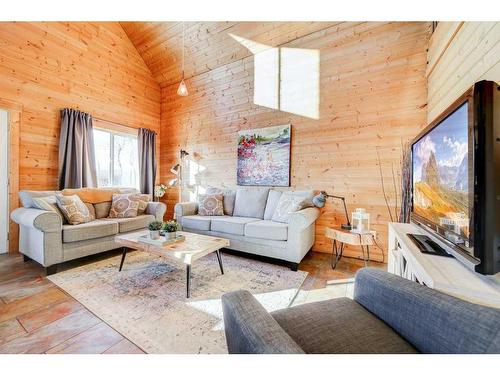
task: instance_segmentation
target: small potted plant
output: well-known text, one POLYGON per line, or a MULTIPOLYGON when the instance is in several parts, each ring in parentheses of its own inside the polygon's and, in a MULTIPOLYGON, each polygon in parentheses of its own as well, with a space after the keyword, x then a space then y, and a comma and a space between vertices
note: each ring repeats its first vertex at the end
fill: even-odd
POLYGON ((179 224, 174 220, 170 220, 163 223, 162 230, 164 234, 166 239, 172 239, 177 237, 177 233, 176 233, 179 229, 179 224))
POLYGON ((162 227, 162 222, 158 221, 153 221, 148 224, 148 226, 150 237, 151 239, 156 240, 160 238, 160 231, 162 227))

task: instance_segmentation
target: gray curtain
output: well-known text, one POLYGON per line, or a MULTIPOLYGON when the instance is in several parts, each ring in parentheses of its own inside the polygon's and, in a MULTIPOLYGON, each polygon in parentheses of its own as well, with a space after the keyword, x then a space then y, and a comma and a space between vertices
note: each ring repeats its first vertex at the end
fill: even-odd
POLYGON ((61 110, 61 124, 59 150, 59 189, 69 188, 96 187, 97 183, 96 165, 94 152, 93 129, 91 115, 74 109, 65 108, 61 110))
POLYGON ((142 193, 153 195, 155 183, 157 165, 156 162, 156 133, 148 129, 142 128, 140 130, 139 128, 138 139, 139 165, 140 189, 142 193))

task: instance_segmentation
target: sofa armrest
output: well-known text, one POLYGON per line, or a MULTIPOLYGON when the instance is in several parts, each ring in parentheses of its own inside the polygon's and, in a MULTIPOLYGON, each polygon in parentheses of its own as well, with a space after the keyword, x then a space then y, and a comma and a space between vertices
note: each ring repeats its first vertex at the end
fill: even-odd
POLYGON ((160 202, 148 202, 148 204, 145 211, 146 214, 154 215, 156 220, 159 221, 163 221, 163 218, 166 211, 166 206, 164 203, 160 202))
POLYGON ((180 217, 185 216, 196 215, 198 211, 198 204, 195 202, 181 202, 176 204, 174 210, 177 219, 178 221, 180 217))
POLYGON ((319 209, 314 207, 309 207, 296 212, 290 214, 289 227, 294 230, 299 229, 304 229, 308 227, 316 221, 319 217, 319 209))
POLYGON ((300 263, 301 261, 314 244, 315 238, 315 222, 319 216, 319 208, 311 207, 292 213, 289 217, 287 247, 286 260, 295 263, 300 263))
POLYGON ((23 208, 16 208, 11 214, 11 219, 15 222, 20 225, 39 230, 43 232, 55 232, 62 231, 62 221, 60 215, 54 212, 39 209, 31 208, 23 208))
POLYGON ((354 300, 382 320, 420 351, 426 353, 500 353, 500 309, 492 308, 471 303, 451 296, 438 291, 381 270, 365 268, 357 272, 355 277, 354 300))
POLYGON ((248 291, 240 290, 222 295, 222 301, 225 333, 229 354, 303 354, 304 352, 298 345, 281 327, 277 322, 248 291))

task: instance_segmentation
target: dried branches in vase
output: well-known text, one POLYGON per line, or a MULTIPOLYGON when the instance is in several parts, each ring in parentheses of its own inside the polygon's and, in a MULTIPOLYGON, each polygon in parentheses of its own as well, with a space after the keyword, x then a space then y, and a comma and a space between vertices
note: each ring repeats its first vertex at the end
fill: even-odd
POLYGON ((411 197, 411 185, 411 154, 408 141, 405 143, 401 142, 401 147, 400 170, 396 172, 393 163, 391 163, 392 185, 394 193, 394 206, 391 207, 389 194, 387 192, 382 169, 382 165, 378 149, 377 150, 377 155, 382 191, 387 209, 389 214, 389 217, 392 222, 396 221, 405 223, 409 222, 410 217, 411 197))

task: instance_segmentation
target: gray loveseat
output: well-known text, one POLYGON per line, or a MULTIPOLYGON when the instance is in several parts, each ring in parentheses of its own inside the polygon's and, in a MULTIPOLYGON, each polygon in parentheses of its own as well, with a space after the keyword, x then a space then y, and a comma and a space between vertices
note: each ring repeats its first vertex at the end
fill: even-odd
POLYGON ((298 265, 313 245, 315 240, 315 222, 319 216, 319 210, 312 206, 313 191, 286 191, 299 196, 310 202, 310 206, 299 211, 292 213, 288 223, 277 222, 271 220, 275 209, 281 195, 285 191, 264 187, 239 187, 235 189, 216 190, 208 191, 209 193, 222 192, 224 196, 224 216, 204 216, 198 215, 198 204, 193 202, 176 204, 175 209, 176 220, 183 226, 181 230, 226 238, 230 240, 230 249, 266 257, 282 260, 288 262, 292 270, 297 270, 298 265))
POLYGON ((380 270, 372 269, 361 269, 355 276, 354 300, 341 298, 307 304, 268 313, 248 291, 237 291, 223 295, 222 300, 226 338, 229 353, 288 353, 292 354, 317 353, 500 353, 500 310, 467 302, 380 270))
POLYGON ((44 266, 48 275, 57 272, 57 264, 70 260, 122 247, 113 240, 117 234, 144 229, 148 223, 154 220, 162 221, 167 207, 162 203, 156 202, 149 202, 145 213, 134 218, 108 219, 111 202, 105 202, 87 206, 97 219, 87 223, 76 225, 70 225, 63 222, 60 215, 55 212, 32 208, 32 197, 54 196, 57 191, 21 191, 19 194, 23 207, 15 209, 11 215, 12 220, 18 224, 20 229, 19 244, 19 251, 26 257, 34 260, 44 266))

